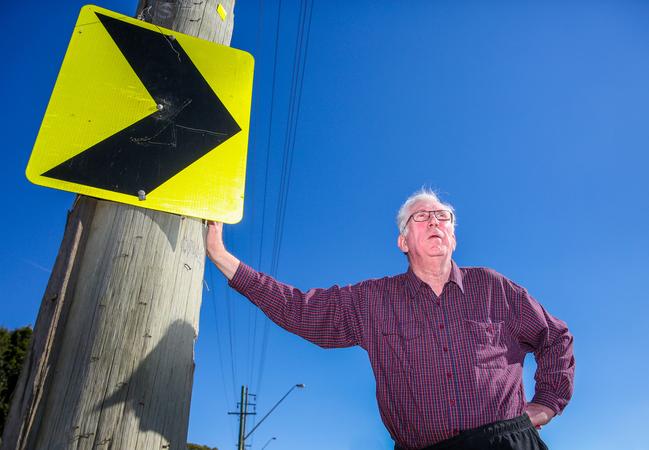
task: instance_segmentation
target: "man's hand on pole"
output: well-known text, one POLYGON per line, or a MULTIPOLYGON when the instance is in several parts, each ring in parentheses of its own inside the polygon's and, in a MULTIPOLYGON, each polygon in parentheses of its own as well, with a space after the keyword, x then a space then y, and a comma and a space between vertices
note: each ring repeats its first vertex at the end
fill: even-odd
POLYGON ((230 253, 226 249, 223 242, 223 223, 209 221, 206 240, 206 249, 208 258, 212 261, 228 280, 232 279, 238 268, 240 261, 230 253))
POLYGON ((531 402, 526 405, 525 411, 528 415, 533 425, 538 429, 550 422, 550 421, 554 416, 555 414, 553 410, 546 406, 531 402))

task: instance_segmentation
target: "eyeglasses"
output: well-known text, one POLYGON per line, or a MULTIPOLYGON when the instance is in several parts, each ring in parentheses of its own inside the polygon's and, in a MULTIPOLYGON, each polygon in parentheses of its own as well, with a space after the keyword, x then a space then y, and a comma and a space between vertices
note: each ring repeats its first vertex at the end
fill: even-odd
POLYGON ((437 221, 442 222, 453 222, 454 217, 452 212, 448 210, 433 210, 431 211, 421 210, 413 213, 408 219, 404 225, 404 230, 407 225, 411 219, 416 222, 426 222, 430 220, 433 215, 437 221))

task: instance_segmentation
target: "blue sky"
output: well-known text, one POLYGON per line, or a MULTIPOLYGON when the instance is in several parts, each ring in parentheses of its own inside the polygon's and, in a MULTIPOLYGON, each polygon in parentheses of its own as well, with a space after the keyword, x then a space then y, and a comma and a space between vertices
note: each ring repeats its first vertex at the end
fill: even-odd
MULTIPOLYGON (((575 394, 565 413, 541 431, 551 449, 647 449, 641 436, 649 403, 645 379, 648 369, 645 331, 649 308, 644 285, 649 274, 649 190, 646 185, 649 101, 649 3, 638 1, 430 1, 331 1, 314 6, 277 264, 277 277, 300 288, 345 284, 404 271, 407 263, 396 247, 394 217, 401 202, 422 184, 431 186, 456 207, 458 217, 456 262, 469 266, 490 266, 526 287, 552 313, 566 321, 575 336, 577 368, 575 394)), ((208 266, 198 342, 189 440, 225 449, 235 447, 237 420, 225 413, 234 410, 241 384, 249 384, 262 415, 295 383, 306 383, 306 389, 293 392, 255 433, 251 449, 259 449, 275 435, 267 449, 390 449, 392 443, 380 420, 374 396, 374 381, 365 353, 358 348, 324 351, 270 324, 263 365, 260 356, 266 320, 237 295, 227 290, 219 274, 208 266)), ((11 328, 33 324, 74 195, 29 184, 23 173, 82 2, 35 2, 24 8, 9 2, 0 20, 3 32, 2 111, 4 208, 1 289, 0 325, 11 328)), ((252 52, 257 60, 244 220, 226 228, 226 242, 234 253, 258 269, 271 271, 299 6, 298 0, 283 0, 272 124, 269 125, 278 0, 248 1, 237 4, 233 46, 252 52)), ((107 0, 98 6, 133 15, 136 1, 107 0)), ((533 360, 526 362, 527 393, 533 393, 533 360)))

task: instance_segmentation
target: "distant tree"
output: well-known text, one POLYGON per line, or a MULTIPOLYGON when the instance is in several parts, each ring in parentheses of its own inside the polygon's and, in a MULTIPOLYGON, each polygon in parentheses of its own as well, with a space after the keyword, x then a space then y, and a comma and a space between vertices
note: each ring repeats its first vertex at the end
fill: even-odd
POLYGON ((23 327, 10 332, 7 328, 0 327, 0 436, 2 435, 5 423, 9 410, 11 396, 16 386, 21 369, 27 353, 32 335, 32 331, 31 327, 23 327))
POLYGON ((190 450, 218 450, 217 446, 216 448, 215 446, 214 448, 206 446, 190 443, 187 444, 187 449, 190 450))

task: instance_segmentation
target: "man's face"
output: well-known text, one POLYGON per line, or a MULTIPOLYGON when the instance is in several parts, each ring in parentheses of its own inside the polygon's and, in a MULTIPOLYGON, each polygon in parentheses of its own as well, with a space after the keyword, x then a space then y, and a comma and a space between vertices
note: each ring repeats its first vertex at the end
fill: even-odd
MULTIPOLYGON (((450 257, 456 246, 453 223, 450 221, 438 221, 432 214, 428 221, 421 222, 417 222, 411 219, 407 222, 406 229, 399 235, 398 242, 398 246, 404 253, 408 253, 410 261, 417 260, 433 257, 450 257)), ((439 203, 432 201, 420 201, 413 204, 409 211, 411 215, 416 212, 421 210, 428 211, 448 209, 439 203)))

